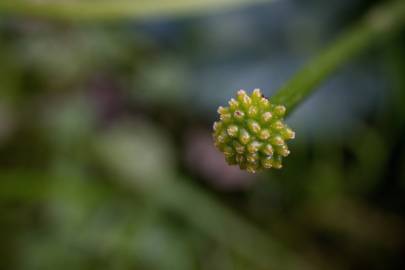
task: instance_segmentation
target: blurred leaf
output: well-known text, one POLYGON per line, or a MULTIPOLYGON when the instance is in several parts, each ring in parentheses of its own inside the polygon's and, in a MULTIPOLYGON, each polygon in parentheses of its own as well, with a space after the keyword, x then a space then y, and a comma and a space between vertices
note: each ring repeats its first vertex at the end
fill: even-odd
POLYGON ((150 105, 162 103, 167 104, 182 104, 187 98, 188 91, 186 91, 188 87, 191 87, 190 79, 192 76, 186 64, 182 61, 173 57, 167 57, 165 60, 160 57, 157 61, 149 63, 143 67, 135 77, 133 96, 137 98, 140 98, 150 105))
POLYGON ((270 0, 173 0, 169 1, 165 0, 142 0, 132 1, 126 0, 112 1, 106 0, 92 1, 88 0, 76 1, 55 1, 49 0, 43 1, 21 0, 15 0, 13 1, 4 1, 0 2, 0 13, 34 16, 56 19, 93 20, 119 19, 126 18, 144 18, 162 16, 173 16, 197 14, 212 10, 218 10, 260 2, 267 2, 270 0))
POLYGON ((100 160, 118 176, 117 180, 122 180, 132 188, 144 190, 158 186, 173 178, 174 169, 173 150, 164 131, 157 128, 148 122, 139 120, 129 121, 117 124, 117 125, 98 137, 94 143, 96 152, 100 160))

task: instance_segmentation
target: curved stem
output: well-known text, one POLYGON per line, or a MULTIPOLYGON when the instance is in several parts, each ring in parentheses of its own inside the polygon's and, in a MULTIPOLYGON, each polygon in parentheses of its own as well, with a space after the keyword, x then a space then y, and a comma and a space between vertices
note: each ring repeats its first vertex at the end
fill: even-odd
POLYGON ((405 21, 405 1, 394 1, 379 7, 373 10, 358 24, 344 33, 333 43, 322 52, 314 59, 295 75, 271 98, 274 103, 285 105, 289 114, 302 102, 317 89, 316 87, 332 73, 358 53, 366 49, 372 45, 377 41, 387 35, 393 34, 399 30, 405 21))

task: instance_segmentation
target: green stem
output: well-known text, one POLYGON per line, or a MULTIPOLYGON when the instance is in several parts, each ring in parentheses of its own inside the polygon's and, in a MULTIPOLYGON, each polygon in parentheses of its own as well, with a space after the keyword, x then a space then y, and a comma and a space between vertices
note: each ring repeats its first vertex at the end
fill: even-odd
POLYGON ((0 14, 4 14, 30 16, 60 20, 106 20, 123 19, 127 18, 132 19, 147 18, 155 16, 173 16, 198 14, 210 10, 217 10, 231 8, 243 5, 269 1, 267 0, 169 0, 161 0, 135 1, 127 0, 111 1, 107 0, 93 1, 86 0, 72 1, 36 1, 20 0, 4 1, 0 1, 0 14))
POLYGON ((400 29, 405 20, 405 1, 396 1, 388 3, 373 10, 358 24, 344 33, 333 43, 322 52, 294 76, 272 97, 272 101, 277 104, 282 104, 287 107, 287 112, 290 113, 302 102, 315 91, 317 86, 331 74, 354 56, 368 48, 376 42, 387 35, 395 34, 400 29))

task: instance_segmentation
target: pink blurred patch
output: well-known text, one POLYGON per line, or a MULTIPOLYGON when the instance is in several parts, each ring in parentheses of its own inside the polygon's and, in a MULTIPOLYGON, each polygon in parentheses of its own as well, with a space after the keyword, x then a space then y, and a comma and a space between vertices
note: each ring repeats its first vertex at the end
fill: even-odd
POLYGON ((92 103, 94 104, 97 111, 100 116, 101 120, 105 121, 109 121, 119 115, 124 111, 124 97, 123 97, 117 82, 116 82, 111 78, 107 75, 101 74, 96 74, 89 82, 89 96, 92 103))
POLYGON ((254 182, 255 176, 244 171, 240 170, 238 166, 231 166, 227 164, 222 153, 214 146, 211 134, 201 129, 195 129, 189 132, 188 132, 185 138, 185 151, 184 155, 186 164, 192 171, 200 175, 215 188, 226 191, 234 191, 246 189, 254 182))

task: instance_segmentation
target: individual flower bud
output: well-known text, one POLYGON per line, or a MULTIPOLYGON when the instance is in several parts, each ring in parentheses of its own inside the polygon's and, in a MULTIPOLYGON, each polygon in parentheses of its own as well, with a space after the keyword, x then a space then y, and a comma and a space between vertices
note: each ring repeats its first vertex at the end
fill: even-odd
POLYGON ((269 156, 272 156, 273 154, 273 146, 270 144, 266 144, 262 150, 262 152, 269 156))
POLYGON ((248 122, 248 126, 250 130, 251 131, 256 134, 257 133, 259 132, 261 128, 259 124, 255 121, 253 120, 249 120, 248 122))
POLYGON ((258 166, 256 164, 252 164, 250 163, 246 166, 246 170, 251 173, 255 173, 257 170, 258 166))
POLYGON ((282 167, 282 159, 290 154, 290 152, 285 141, 295 138, 295 133, 284 124, 282 116, 285 114, 285 107, 280 105, 271 104, 268 99, 264 97, 259 89, 255 89, 251 95, 242 90, 238 91, 236 99, 232 99, 228 102, 229 107, 218 107, 219 121, 214 122, 213 129, 213 133, 214 143, 217 148, 224 153, 226 161, 231 165, 238 165, 242 170, 246 170, 252 173, 265 169, 275 168, 278 169, 282 167))
POLYGON ((235 125, 229 125, 227 129, 227 134, 231 137, 236 137, 238 134, 238 127, 235 125))
POLYGON ((247 145, 245 144, 249 143, 250 139, 250 135, 249 134, 245 129, 241 129, 240 131, 239 140, 242 144, 247 145))
POLYGON ((284 141, 280 136, 276 136, 272 138, 272 141, 273 145, 279 146, 283 146, 284 145, 284 141))
POLYGON ((259 138, 263 140, 267 140, 270 136, 270 131, 268 129, 264 129, 260 131, 259 138))
POLYGON ((229 109, 227 108, 225 108, 221 106, 220 105, 217 111, 218 113, 222 115, 222 114, 226 114, 229 113, 229 109))
POLYGON ((277 105, 274 109, 274 113, 278 116, 280 117, 284 116, 284 115, 286 111, 286 110, 285 106, 278 105, 278 107, 277 105))
POLYGON ((227 113, 225 114, 221 114, 220 116, 220 120, 225 123, 229 123, 230 122, 232 118, 231 114, 227 113))
POLYGON ((277 121, 276 121, 272 124, 272 128, 279 131, 283 129, 284 127, 283 123, 279 120, 277 121))
POLYGON ((227 134, 225 133, 227 132, 222 131, 221 132, 217 138, 219 143, 223 144, 229 141, 229 138, 227 134))
POLYGON ((272 161, 272 167, 276 169, 281 169, 282 167, 282 161, 281 156, 276 156, 272 161))
POLYGON ((258 110, 257 107, 253 106, 250 106, 247 111, 247 114, 248 116, 253 118, 254 117, 258 114, 258 110))
POLYGON ((247 95, 246 91, 242 89, 241 89, 239 90, 238 90, 237 95, 238 99, 240 97, 246 96, 244 95, 247 95))
POLYGON ((245 115, 243 111, 239 110, 236 110, 233 115, 235 119, 240 121, 243 120, 244 116, 245 115))
POLYGON ((236 100, 232 98, 228 103, 231 110, 234 110, 238 108, 239 104, 236 100))
POLYGON ((222 128, 223 124, 220 122, 214 122, 213 126, 213 130, 216 132, 220 130, 222 128))
POLYGON ((264 123, 269 122, 272 118, 272 113, 270 112, 266 112, 262 114, 262 120, 264 123))
POLYGON ((247 162, 251 163, 252 164, 256 163, 258 159, 259 158, 257 153, 252 153, 246 156, 248 157, 246 158, 247 162))
POLYGON ((289 155, 290 153, 290 152, 287 147, 288 146, 284 145, 280 147, 277 150, 277 151, 281 156, 285 157, 289 155))
POLYGON ((250 143, 247 147, 247 151, 252 154, 257 152, 261 146, 261 143, 257 141, 254 141, 250 143))
POLYGON ((251 104, 251 102, 252 102, 250 97, 248 96, 244 90, 239 90, 237 94, 238 101, 242 104, 244 108, 248 108, 251 104))
POLYGON ((294 139, 295 137, 295 132, 293 131, 289 128, 288 128, 284 130, 282 134, 285 140, 286 139, 294 139))
POLYGON ((245 108, 249 108, 249 107, 251 104, 251 98, 249 96, 245 95, 244 97, 243 95, 242 104, 245 108))
POLYGON ((255 101, 257 101, 261 99, 262 98, 262 94, 260 90, 261 89, 257 89, 257 88, 253 90, 252 95, 252 99, 255 101))
POLYGON ((234 142, 234 147, 237 153, 240 154, 244 154, 245 152, 245 147, 238 142, 234 142))
POLYGON ((271 157, 267 157, 263 158, 261 162, 262 162, 262 166, 267 169, 270 169, 272 166, 273 161, 271 157))
POLYGON ((237 100, 241 103, 242 103, 245 96, 247 96, 247 95, 245 91, 241 89, 241 91, 240 89, 237 93, 237 100))
POLYGON ((270 105, 270 103, 267 98, 263 97, 262 97, 259 102, 260 106, 264 108, 264 109, 268 109, 270 105))

